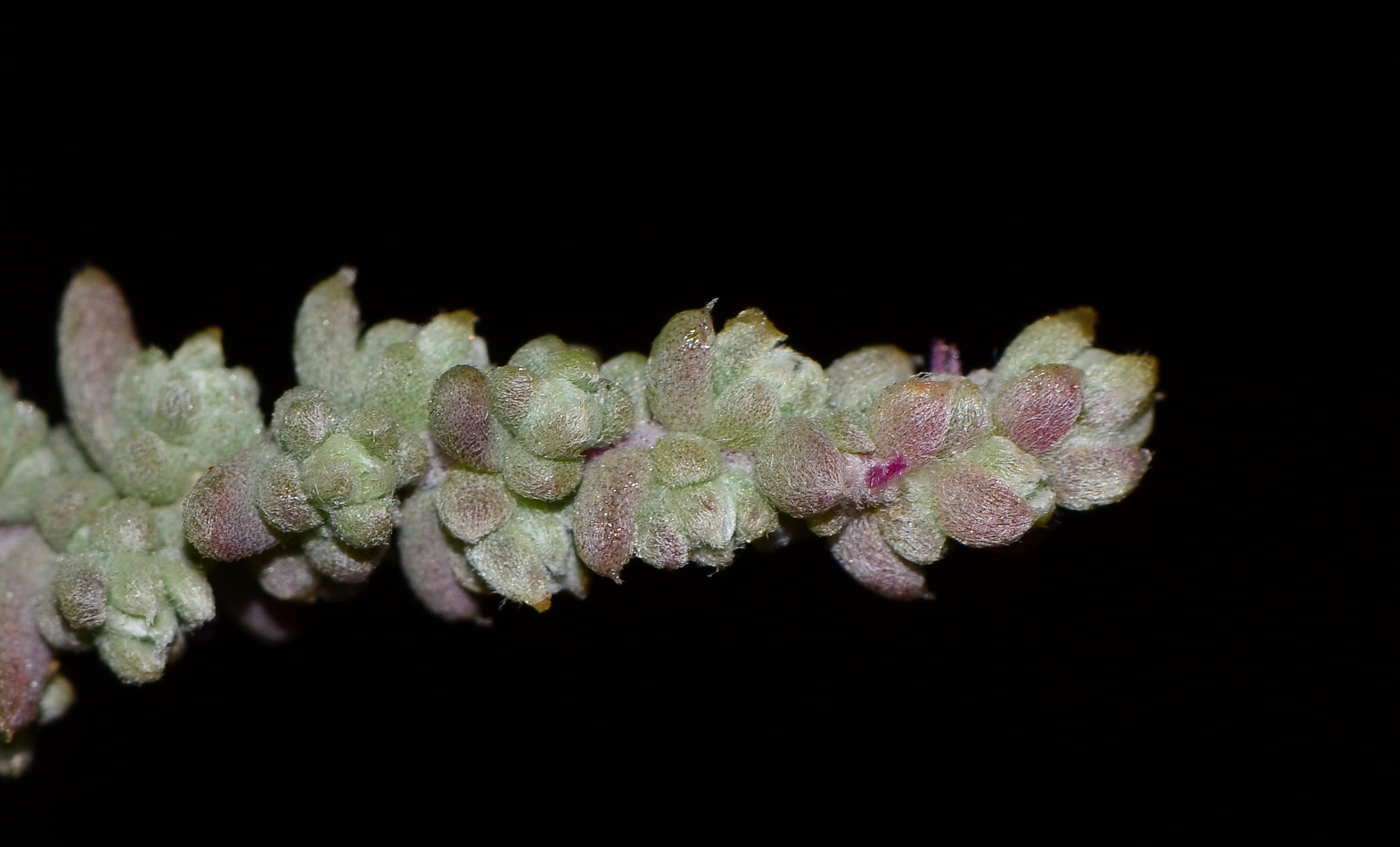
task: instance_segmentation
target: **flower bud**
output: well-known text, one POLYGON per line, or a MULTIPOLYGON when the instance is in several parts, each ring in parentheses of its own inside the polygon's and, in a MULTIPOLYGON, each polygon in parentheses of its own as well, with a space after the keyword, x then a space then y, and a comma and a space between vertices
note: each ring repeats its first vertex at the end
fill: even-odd
POLYGON ((908 601, 931 597, 927 589, 923 574, 916 568, 900 558, 882 538, 873 515, 863 513, 850 522, 832 545, 832 553, 845 570, 865 587, 889 599, 908 601))
POLYGON ((621 569, 632 558, 632 541, 636 526, 637 510, 650 469, 648 452, 639 448, 619 448, 603 454, 587 464, 574 505, 574 539, 579 555, 587 566, 600 575, 618 580, 621 569))
POLYGON ((270 451, 265 447, 258 447, 235 455, 212 468, 198 480, 184 503, 184 527, 186 537, 201 554, 219 561, 234 561, 262 552, 274 546, 278 540, 263 522, 256 503, 254 480, 261 465, 267 458, 270 451))
POLYGON ((118 425, 114 398, 119 375, 129 360, 140 354, 140 345, 129 308, 118 286, 100 269, 89 266, 74 277, 64 295, 59 325, 59 369, 68 419, 76 436, 100 467, 108 468, 111 449, 118 436, 118 425))
POLYGON ((308 560, 317 572, 339 583, 358 584, 367 580, 384 556, 388 546, 360 548, 353 547, 341 541, 330 533, 327 527, 323 526, 305 538, 303 542, 303 549, 308 560))
POLYGON ((480 473, 458 469, 450 471, 435 493, 437 511, 445 528, 463 542, 474 544, 497 529, 509 516, 515 507, 515 500, 506 489, 500 475, 480 473))
POLYGON ((309 503, 309 498, 302 484, 296 460, 290 454, 281 454, 272 458, 257 473, 254 491, 255 502, 262 517, 273 529, 288 533, 304 532, 319 526, 323 520, 323 514, 309 503))
POLYGON ((747 377, 730 384, 715 400, 705 432, 721 445, 731 449, 753 448, 760 442, 768 427, 781 416, 777 395, 767 382, 757 377, 747 377))
POLYGON ((507 448, 502 472, 505 484, 516 493, 535 500, 550 502, 564 499, 576 490, 582 477, 583 459, 552 460, 539 457, 518 443, 513 443, 507 448))
POLYGON ((336 402, 352 408, 356 402, 356 388, 363 383, 358 346, 360 330, 360 312, 351 287, 355 278, 354 268, 342 268, 337 274, 318 284, 308 293, 299 310, 295 325, 293 354, 298 381, 302 386, 317 387, 327 391, 336 402))
POLYGON ((1157 381, 1157 359, 1149 355, 1117 355, 1097 350, 1089 350, 1077 363, 1084 369, 1083 422, 1097 429, 1108 431, 1121 429, 1140 416, 1150 405, 1157 381))
POLYGON ((998 428, 1020 448, 1033 455, 1039 455, 1050 449, 1066 435, 1080 415, 1084 373, 1070 365, 1036 365, 1003 386, 993 403, 993 417, 998 428))
POLYGON ((830 437, 811 419, 799 417, 786 417, 771 428, 757 451, 754 478, 760 490, 782 511, 798 517, 808 517, 828 511, 845 497, 845 463, 830 437))
POLYGON ((1025 328, 1007 347, 996 367, 996 378, 1003 380, 1037 365, 1068 363, 1093 344, 1093 325, 1098 317, 1092 308, 1081 307, 1043 318, 1025 328))
POLYGON ((352 548, 376 548, 388 544, 392 536, 398 503, 395 497, 388 496, 375 500, 328 509, 329 526, 337 539, 352 548))
POLYGON ((711 396, 710 372, 715 335, 710 307, 684 311, 670 319, 654 342, 647 370, 648 392, 648 406, 657 421, 673 431, 699 432, 707 419, 711 396))
POLYGON ((686 433, 673 433, 662 437, 653 447, 650 454, 654 479, 663 486, 674 488, 696 484, 712 479, 719 474, 722 464, 720 448, 714 442, 700 436, 686 433))
POLYGON ((439 377, 434 386, 429 405, 430 429, 436 442, 455 460, 474 470, 482 471, 494 469, 491 430, 488 421, 490 403, 486 377, 476 368, 464 365, 453 368, 439 377))
POLYGON ((305 556, 288 550, 275 550, 255 559, 254 570, 258 583, 267 594, 285 602, 311 603, 316 599, 321 583, 321 578, 305 556))
POLYGON ((908 379, 915 374, 914 360, 911 355, 891 345, 879 345, 861 348, 834 361, 826 370, 832 401, 838 408, 866 412, 878 396, 888 387, 908 379))
POLYGON ((947 380, 917 379, 905 380, 887 388, 873 401, 869 411, 869 431, 876 448, 876 454, 886 460, 901 456, 910 470, 917 469, 930 460, 942 446, 949 427, 949 413, 955 386, 947 380))
POLYGON ((457 573, 469 570, 462 553, 450 543, 439 521, 440 504, 435 502, 441 489, 414 492, 403 504, 403 518, 398 540, 400 561, 411 589, 431 612, 448 621, 477 620, 483 617, 478 601, 456 578, 457 573))
POLYGON ((1002 546, 1016 541, 1030 529, 1037 517, 1030 505, 1008 483, 970 461, 955 460, 939 464, 932 481, 932 504, 939 527, 950 536, 969 546, 976 547, 1002 546))
POLYGON ((1042 457, 1051 484, 1062 506, 1074 510, 1083 510, 1120 501, 1136 487, 1148 468, 1149 451, 1106 441, 1073 437, 1064 444, 1042 457))
POLYGON ((298 386, 284 393, 275 403, 272 419, 272 430, 284 449, 297 459, 305 459, 322 443, 335 427, 336 413, 331 394, 325 390, 304 386, 298 386))
POLYGON ((566 556, 569 543, 567 531, 553 515, 534 509, 520 508, 515 510, 502 526, 468 551, 467 556, 474 569, 493 590, 509 599, 531 605, 540 612, 550 608, 553 579, 549 569, 566 556))

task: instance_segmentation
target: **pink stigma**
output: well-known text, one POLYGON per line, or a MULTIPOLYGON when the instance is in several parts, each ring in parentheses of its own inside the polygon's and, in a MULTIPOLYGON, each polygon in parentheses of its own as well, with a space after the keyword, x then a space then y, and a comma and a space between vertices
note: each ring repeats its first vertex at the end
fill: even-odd
POLYGON ((960 359, 960 355, 957 346, 949 343, 938 337, 932 342, 929 363, 929 372, 935 374, 947 374, 958 376, 962 375, 960 359))
POLYGON ((874 489, 901 475, 909 466, 902 454, 897 454, 890 462, 875 464, 868 469, 866 476, 866 481, 868 489, 874 489))

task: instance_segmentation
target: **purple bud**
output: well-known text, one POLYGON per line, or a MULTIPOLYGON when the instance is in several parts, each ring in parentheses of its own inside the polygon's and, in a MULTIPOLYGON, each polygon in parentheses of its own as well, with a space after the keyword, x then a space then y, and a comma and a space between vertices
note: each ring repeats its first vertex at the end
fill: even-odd
POLYGON ((439 521, 435 501, 435 491, 419 490, 406 500, 402 509, 403 522, 398 539, 399 559, 412 591, 433 613, 447 621, 479 620, 482 616, 478 601, 462 587, 454 575, 455 569, 465 566, 462 554, 454 549, 439 521))
POLYGON ((1004 481, 982 468, 965 461, 955 461, 938 468, 932 485, 932 502, 941 529, 956 540, 973 547, 1001 546, 1014 542, 1027 532, 1037 518, 1031 506, 1004 481))
POLYGON ((623 566, 631 559, 637 509, 649 468, 646 451, 639 448, 621 448, 607 453, 588 463, 574 505, 574 541, 580 557, 587 566, 598 574, 617 580, 623 566))
POLYGON ((435 440, 453 458, 470 468, 483 471, 490 469, 492 441, 488 419, 490 404, 486 378, 478 369, 462 364, 446 372, 435 382, 430 400, 429 411, 430 428, 435 440))
POLYGON ((868 513, 862 513, 847 525, 831 547, 833 555, 848 573, 867 588, 889 599, 911 601, 930 597, 922 572, 902 559, 893 551, 880 534, 874 517, 868 513))
POLYGON ((1082 405, 1083 371, 1068 365, 1044 365, 1034 367, 1005 386, 994 401, 993 417, 997 425, 1010 440, 1027 453, 1038 455, 1048 451, 1065 436, 1078 418, 1082 405))
POLYGON ((44 687, 51 673, 52 652, 41 636, 34 613, 35 601, 42 575, 38 572, 45 563, 40 557, 51 558, 32 526, 0 526, 0 741, 9 742, 16 733, 33 722, 37 716, 44 687))
POLYGON ((917 469, 929 461, 942 445, 948 430, 950 409, 954 388, 952 382, 913 378, 890 386, 876 398, 869 411, 870 432, 879 455, 889 460, 901 455, 909 470, 917 469))
POLYGON ((261 446, 236 454, 208 470, 195 484, 184 504, 184 526, 186 537, 202 555, 221 561, 233 561, 260 553, 276 545, 278 540, 264 523, 257 508, 254 487, 256 475, 268 452, 268 447, 261 446))

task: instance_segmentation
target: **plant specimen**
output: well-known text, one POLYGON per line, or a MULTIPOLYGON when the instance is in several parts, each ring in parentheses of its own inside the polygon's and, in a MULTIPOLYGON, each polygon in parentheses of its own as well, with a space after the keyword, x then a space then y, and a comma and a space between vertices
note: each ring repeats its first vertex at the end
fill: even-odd
POLYGON ((962 373, 958 349, 938 341, 928 362, 889 345, 861 348, 824 367, 794 350, 763 311, 747 308, 717 328, 712 305, 675 314, 646 354, 630 352, 602 361, 591 349, 545 334, 493 366, 470 311, 443 313, 422 326, 392 319, 363 330, 348 268, 312 288, 297 317, 293 351, 299 385, 279 397, 265 421, 252 372, 225 364, 219 331, 198 332, 171 354, 141 346, 120 289, 93 267, 75 276, 65 296, 59 326, 59 363, 68 423, 55 425, 0 380, 0 773, 19 774, 32 758, 30 726, 58 718, 75 696, 54 658, 58 652, 92 649, 126 683, 153 682, 182 653, 188 633, 223 612, 207 578, 213 568, 247 568, 264 592, 231 612, 252 631, 275 639, 277 606, 352 596, 393 551, 413 591, 431 612, 450 621, 482 620, 490 594, 545 611, 560 591, 583 597, 594 576, 617 580, 632 559, 663 569, 730 566, 738 549, 806 529, 828 540, 835 560, 864 587, 896 601, 929 597, 924 569, 944 556, 950 540, 977 548, 1011 545, 1059 508, 1082 510, 1118 501, 1134 489, 1147 469, 1157 365, 1152 355, 1115 354, 1093 346, 1094 311, 1083 307, 1043 318, 1016 336, 994 368, 962 373))

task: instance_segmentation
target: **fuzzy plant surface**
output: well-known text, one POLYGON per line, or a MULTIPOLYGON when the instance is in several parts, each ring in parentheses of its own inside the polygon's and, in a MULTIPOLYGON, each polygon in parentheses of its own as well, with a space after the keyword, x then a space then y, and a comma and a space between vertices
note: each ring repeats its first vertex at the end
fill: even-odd
POLYGON ((196 333, 171 354, 141 345, 121 291, 103 272, 91 267, 75 276, 63 300, 57 343, 67 423, 56 425, 0 378, 0 775, 18 775, 33 758, 32 727, 60 717, 75 695, 59 668, 60 653, 91 649, 125 683, 151 683, 182 653, 188 632, 224 613, 269 642, 286 638, 281 615, 290 605, 353 597, 379 565, 393 558, 428 611, 450 621, 486 621, 490 596, 546 610, 560 591, 584 598, 593 576, 619 581, 632 560, 667 570, 693 563, 720 571, 755 541, 782 541, 805 528, 826 540, 838 564, 865 588, 896 601, 930 598, 925 573, 951 546, 994 547, 1013 544, 1059 509, 1082 510, 1119 501, 1136 487, 1147 470, 1158 364, 1151 355, 1112 353, 1093 346, 1094 310, 1080 307, 1041 319, 1013 339, 995 367, 963 373, 957 348, 936 341, 929 362, 889 345, 863 347, 824 366, 792 349, 765 312, 748 308, 716 328, 712 304, 672 316, 646 354, 631 351, 604 361, 589 347, 545 334, 494 366, 469 310, 444 313, 421 325, 392 319, 363 330, 349 268, 311 288, 296 319, 293 354, 299 384, 276 399, 265 420, 252 372, 226 366, 218 330, 196 333), (207 576, 215 567, 245 569, 261 594, 216 599, 207 576))

